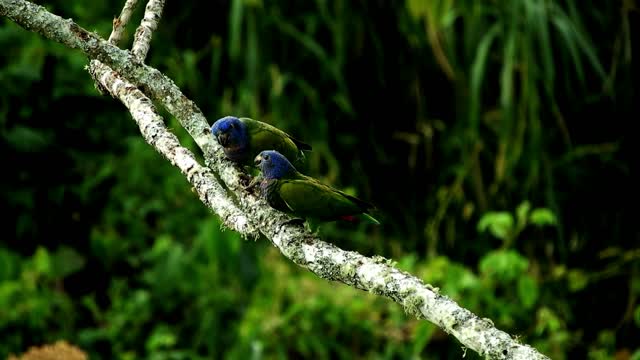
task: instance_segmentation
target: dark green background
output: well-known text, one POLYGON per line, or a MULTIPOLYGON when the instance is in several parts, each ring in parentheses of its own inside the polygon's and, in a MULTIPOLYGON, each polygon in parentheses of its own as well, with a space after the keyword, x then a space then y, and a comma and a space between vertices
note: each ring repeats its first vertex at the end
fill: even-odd
MULTIPOLYGON (((305 172, 376 204, 382 213, 380 227, 334 223, 321 227, 322 238, 344 248, 391 258, 475 313, 555 359, 640 359, 638 340, 640 321, 640 237, 637 228, 637 162, 632 125, 639 118, 636 57, 639 13, 632 1, 505 0, 501 1, 232 1, 168 1, 146 62, 168 75, 203 111, 210 121, 229 114, 267 121, 314 145, 305 172)), ((124 106, 109 96, 100 96, 85 69, 86 57, 1 19, 0 32, 0 151, 2 155, 0 251, 0 357, 64 338, 98 359, 294 358, 458 359, 465 353, 458 342, 428 322, 415 320, 395 302, 320 279, 288 262, 265 238, 255 242, 221 229, 218 219, 199 202, 184 177, 144 142, 124 106)), ((46 1, 47 9, 107 38, 122 1, 46 1)), ((186 146, 200 153, 175 119, 164 117, 186 146)), ((127 30, 127 48, 143 10, 140 6, 127 30)), ((466 351, 467 358, 480 358, 472 351, 466 351)))

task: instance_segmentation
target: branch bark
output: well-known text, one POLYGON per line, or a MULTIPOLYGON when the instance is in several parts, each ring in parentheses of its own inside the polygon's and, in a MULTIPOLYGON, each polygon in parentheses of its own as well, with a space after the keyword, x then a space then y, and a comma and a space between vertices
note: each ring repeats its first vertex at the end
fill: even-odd
POLYGON ((127 0, 119 17, 113 20, 113 29, 108 41, 113 44, 117 46, 121 39, 125 28, 136 6, 137 6, 138 0, 127 0))
POLYGON ((386 259, 379 257, 368 258, 356 252, 344 250, 322 241, 299 225, 284 224, 288 217, 268 206, 263 200, 241 190, 238 168, 224 158, 221 147, 210 136, 208 123, 196 105, 182 94, 172 81, 157 70, 143 64, 141 59, 112 45, 95 34, 86 31, 70 20, 65 20, 26 0, 0 0, 0 15, 6 16, 26 29, 37 32, 48 38, 82 50, 90 57, 110 66, 113 70, 97 65, 99 72, 93 72, 102 85, 128 106, 145 139, 183 172, 196 189, 202 201, 222 218, 226 225, 245 235, 255 236, 258 229, 289 259, 325 279, 336 281, 392 299, 402 305, 407 312, 419 318, 425 318, 455 337, 465 346, 490 359, 549 359, 529 346, 519 343, 508 334, 495 328, 490 320, 480 318, 411 274, 398 270, 386 259), (174 135, 170 134, 153 108, 152 103, 135 86, 140 86, 154 100, 160 103, 179 120, 203 151, 208 165, 215 170, 237 199, 237 205, 232 203, 211 171, 200 166, 191 152, 180 146, 174 135))
POLYGON ((164 0, 150 0, 146 7, 144 17, 135 34, 132 50, 133 54, 141 61, 145 59, 149 50, 153 32, 156 30, 158 23, 161 17, 164 4, 164 0))
POLYGON ((179 168, 196 191, 201 201, 221 218, 224 225, 243 234, 255 237, 260 236, 254 223, 231 200, 222 186, 217 181, 211 169, 201 166, 191 151, 180 145, 178 138, 166 128, 162 118, 157 112, 151 101, 136 87, 124 79, 117 73, 97 61, 92 67, 91 75, 106 89, 126 106, 137 124, 145 141, 151 145, 173 165, 179 168))

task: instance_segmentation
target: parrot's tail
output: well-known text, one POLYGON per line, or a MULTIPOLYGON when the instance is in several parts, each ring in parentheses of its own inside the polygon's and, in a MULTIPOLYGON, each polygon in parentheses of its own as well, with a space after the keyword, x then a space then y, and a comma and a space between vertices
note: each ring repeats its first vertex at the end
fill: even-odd
POLYGON ((352 222, 366 221, 367 222, 378 225, 380 224, 380 222, 372 216, 366 213, 361 213, 363 214, 355 215, 348 215, 340 217, 340 219, 345 221, 352 222))
POLYGON ((380 223, 377 219, 370 215, 366 213, 363 213, 362 215, 365 219, 374 224, 379 225, 380 225, 380 223))

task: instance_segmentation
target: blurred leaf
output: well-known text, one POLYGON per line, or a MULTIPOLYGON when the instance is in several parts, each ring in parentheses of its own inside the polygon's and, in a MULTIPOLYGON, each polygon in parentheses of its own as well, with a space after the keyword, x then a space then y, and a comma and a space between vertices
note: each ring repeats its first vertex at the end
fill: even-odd
POLYGON ((41 246, 39 246, 36 250, 35 254, 32 257, 34 268, 37 273, 44 275, 51 275, 52 265, 51 257, 47 249, 41 246))
POLYGON ((244 8, 243 4, 245 0, 233 0, 231 3, 231 7, 229 19, 229 45, 228 52, 230 58, 235 60, 239 58, 243 43, 242 38, 242 27, 244 8))
POLYGON ((482 233, 488 229, 494 236, 502 240, 507 239, 510 234, 513 230, 514 224, 513 217, 510 213, 506 212, 487 212, 482 216, 477 225, 477 230, 482 233))
POLYGON ((16 278, 20 270, 20 264, 19 266, 21 260, 19 256, 10 251, 6 250, 4 247, 0 247, 0 283, 16 278))
POLYGON ((484 275, 504 283, 512 281, 518 278, 528 269, 529 261, 515 250, 495 250, 488 253, 480 259, 479 267, 481 272, 484 275))
POLYGON ((582 58, 580 51, 584 53, 593 68, 601 79, 605 78, 606 74, 599 60, 591 43, 576 26, 570 17, 561 9, 557 3, 550 2, 552 14, 551 19, 551 23, 555 26, 569 51, 571 55, 575 69, 579 79, 584 82, 584 70, 582 64, 582 58))
POLYGON ((314 37, 299 30, 294 26, 284 21, 278 21, 276 24, 279 30, 284 34, 294 39, 302 45, 302 47, 308 51, 316 57, 318 62, 327 68, 331 74, 333 71, 333 64, 326 51, 314 38, 314 37))
POLYGON ((595 344, 591 348, 589 352, 589 357, 597 359, 609 359, 611 354, 615 348, 616 343, 616 339, 615 332, 610 329, 603 329, 598 332, 598 336, 595 344))
POLYGON ((52 142, 52 135, 43 131, 19 125, 18 125, 3 133, 2 136, 15 150, 23 152, 40 152, 52 142))
POLYGON ((518 294, 521 301, 524 307, 528 309, 532 308, 535 304, 538 298, 539 294, 539 290, 538 285, 533 277, 529 275, 525 274, 518 279, 518 294))
POLYGON ((168 326, 163 324, 159 324, 161 325, 156 326, 153 332, 147 340, 145 346, 148 351, 153 352, 159 349, 164 348, 170 348, 174 346, 177 341, 177 337, 173 334, 168 326))
MULTIPOLYGON (((512 118, 510 113, 514 104, 513 98, 514 96, 514 76, 515 72, 514 69, 515 61, 517 60, 516 51, 518 50, 517 45, 521 39, 521 35, 515 29, 511 29, 507 34, 506 43, 504 47, 503 60, 504 65, 502 67, 500 78, 500 103, 504 111, 509 115, 505 117, 512 118)), ((503 129, 507 129, 509 128, 503 125, 503 129)))
POLYGON ((426 17, 426 16, 428 12, 428 2, 427 2, 420 0, 407 0, 406 5, 408 9, 410 14, 415 18, 419 18, 426 17))
POLYGON ((526 224, 528 215, 531 208, 530 202, 528 201, 523 201, 516 209, 516 214, 518 226, 522 227, 526 224))
POLYGON ((10 309, 14 304, 14 297, 19 294, 23 286, 20 282, 14 281, 4 281, 0 283, 0 315, 4 315, 0 317, 0 325, 7 320, 3 313, 6 309, 10 309))
POLYGON ((63 278, 80 270, 85 266, 86 260, 82 255, 72 248, 64 246, 62 246, 53 254, 52 259, 53 268, 52 275, 55 278, 63 278))
POLYGON ((544 85, 546 89, 553 89, 555 78, 555 66, 552 53, 553 45, 549 31, 549 21, 548 6, 545 2, 540 1, 536 2, 525 2, 525 4, 531 6, 532 8, 530 20, 534 25, 538 41, 538 48, 541 53, 542 63, 542 70, 544 73, 544 85))
POLYGON ((447 294, 456 300, 468 293, 473 293, 481 287, 480 281, 476 275, 467 267, 452 261, 445 256, 439 256, 429 260, 426 264, 416 263, 417 269, 407 270, 423 278, 432 285, 440 287, 442 292, 447 294))
POLYGON ((536 334, 540 335, 546 332, 551 333, 555 333, 560 331, 563 327, 562 322, 555 312, 547 307, 543 307, 538 309, 537 315, 536 328, 536 334))
POLYGON ((567 284, 570 291, 575 292, 579 291, 583 289, 587 286, 589 280, 585 273, 581 270, 571 269, 567 274, 567 284))
MULTIPOLYGON (((632 296, 636 296, 640 295, 640 276, 637 272, 632 274, 630 289, 632 296)), ((640 255, 640 247, 630 251, 624 251, 623 258, 637 262, 640 255)))
POLYGON ((589 39, 585 35, 581 30, 576 27, 575 23, 572 23, 572 25, 576 42, 580 45, 581 49, 593 68, 596 72, 600 79, 600 80, 604 80, 606 76, 606 73, 597 55, 593 45, 589 39))
POLYGON ((339 106, 342 111, 348 114, 354 114, 354 112, 349 100, 344 94, 336 94, 333 98, 334 102, 339 106))
POLYGON ((474 131, 475 129, 479 112, 480 114, 481 93, 481 89, 486 71, 486 65, 490 49, 492 44, 500 32, 501 28, 499 23, 494 23, 483 35, 482 39, 478 44, 475 53, 476 55, 471 67, 471 76, 470 85, 471 89, 470 100, 470 106, 469 113, 471 117, 470 125, 474 131))
POLYGON ((95 171, 81 186, 79 192, 83 199, 88 199, 92 196, 94 191, 106 181, 114 176, 116 170, 113 163, 109 161, 105 161, 98 169, 96 173, 95 171))
POLYGON ((535 208, 531 213, 529 218, 531 223, 539 226, 550 225, 557 225, 557 220, 554 213, 550 210, 546 208, 535 208))
POLYGON ((429 2, 420 0, 407 0, 406 5, 410 15, 417 20, 426 19, 429 12, 429 2))

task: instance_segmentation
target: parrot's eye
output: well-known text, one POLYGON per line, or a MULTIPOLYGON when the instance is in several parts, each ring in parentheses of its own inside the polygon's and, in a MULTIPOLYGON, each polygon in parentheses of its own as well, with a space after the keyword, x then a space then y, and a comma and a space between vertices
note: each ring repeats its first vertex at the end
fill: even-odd
POLYGON ((235 124, 233 123, 230 124, 231 129, 235 129, 235 124))
POLYGON ((263 156, 264 160, 269 160, 269 156, 270 155, 266 154, 263 156))

